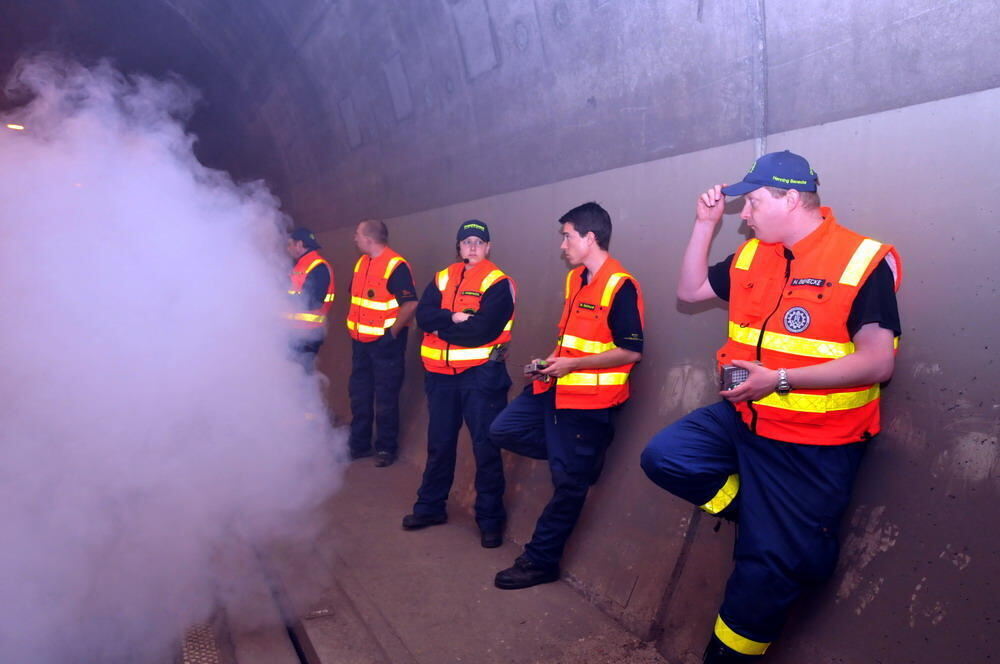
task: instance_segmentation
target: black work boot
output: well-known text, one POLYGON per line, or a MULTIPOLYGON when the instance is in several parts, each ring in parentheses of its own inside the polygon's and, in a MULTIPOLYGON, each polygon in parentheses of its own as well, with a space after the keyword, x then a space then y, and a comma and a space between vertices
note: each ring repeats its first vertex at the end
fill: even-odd
POLYGON ((526 556, 522 555, 516 559, 513 566, 497 573, 495 577, 495 587, 502 589, 520 589, 551 582, 558 581, 560 574, 558 567, 541 567, 529 560, 526 556))
POLYGON ((484 548, 496 548, 502 545, 503 541, 503 534, 501 530, 485 530, 481 532, 481 546, 484 548))
POLYGON ((447 522, 447 514, 433 515, 427 515, 412 513, 405 516, 402 521, 402 528, 406 530, 415 530, 424 528, 435 525, 443 524, 447 522))
POLYGON ((760 661, 763 655, 748 655, 740 653, 727 646, 723 643, 713 634, 705 651, 703 659, 703 664, 741 664, 760 661))
POLYGON ((395 455, 387 452, 378 452, 375 459, 374 466, 377 467, 387 467, 392 465, 395 461, 395 455))

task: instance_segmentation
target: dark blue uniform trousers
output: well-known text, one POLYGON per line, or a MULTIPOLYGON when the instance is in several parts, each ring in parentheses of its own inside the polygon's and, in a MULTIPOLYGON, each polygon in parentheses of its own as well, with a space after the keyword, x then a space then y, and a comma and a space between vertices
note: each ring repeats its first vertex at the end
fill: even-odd
POLYGON ((733 570, 726 587, 720 618, 736 635, 765 645, 777 637, 792 603, 804 587, 825 580, 832 574, 837 559, 839 522, 850 500, 851 488, 867 443, 825 446, 781 442, 753 434, 727 400, 694 411, 656 434, 642 453, 641 465, 650 479, 664 489, 700 507, 718 495, 731 474, 739 475, 739 487, 734 500, 721 514, 738 519, 733 570))
POLYGON ((446 501, 454 479, 458 436, 463 420, 469 429, 477 469, 475 484, 477 492, 475 511, 477 523, 483 531, 498 530, 503 521, 502 504, 498 513, 495 504, 483 502, 479 496, 483 468, 493 469, 501 466, 500 452, 488 442, 490 425, 507 404, 507 395, 511 382, 504 363, 490 361, 454 375, 425 372, 425 387, 429 411, 427 461, 413 510, 415 514, 430 516, 445 515, 446 501))
POLYGON ((383 452, 395 457, 398 451, 399 409, 399 393, 403 381, 408 327, 404 329, 396 339, 389 332, 374 342, 361 342, 352 339, 352 370, 348 385, 352 417, 349 444, 351 452, 357 456, 369 453, 372 447, 373 423, 377 425, 377 437, 374 442, 375 452, 383 452))
MULTIPOLYGON (((604 462, 605 453, 614 435, 614 420, 618 407, 589 410, 555 408, 553 389, 539 395, 532 394, 530 384, 494 421, 490 431, 490 439, 494 446, 531 458, 548 460, 554 491, 537 522, 532 538, 525 547, 525 555, 536 565, 547 568, 558 567, 565 545, 579 518, 590 486, 597 481, 604 462)), ((505 484, 502 465, 498 463, 493 467, 481 470, 483 477, 479 490, 479 498, 491 513, 504 514, 502 500, 505 484)))

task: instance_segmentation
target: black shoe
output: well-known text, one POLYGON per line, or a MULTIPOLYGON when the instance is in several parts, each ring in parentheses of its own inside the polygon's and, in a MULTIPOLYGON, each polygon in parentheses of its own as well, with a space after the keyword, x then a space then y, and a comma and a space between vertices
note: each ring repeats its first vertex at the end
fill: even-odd
POLYGON ((503 539, 502 531, 499 530, 495 531, 481 531, 481 546, 484 548, 496 548, 502 545, 503 539))
POLYGON ((504 589, 520 589, 551 582, 558 581, 560 574, 558 567, 544 568, 537 565, 524 556, 519 556, 513 566, 497 573, 494 583, 497 588, 504 589))
POLYGON ((435 515, 425 515, 413 513, 405 516, 402 521, 402 527, 406 530, 415 530, 424 528, 435 525, 443 524, 447 522, 447 514, 435 515))
POLYGON ((385 452, 377 452, 374 464, 375 467, 384 467, 391 466, 395 460, 395 456, 389 453, 385 452))
POLYGON ((374 452, 370 449, 362 451, 357 451, 352 449, 349 453, 350 458, 352 461, 373 456, 374 452))

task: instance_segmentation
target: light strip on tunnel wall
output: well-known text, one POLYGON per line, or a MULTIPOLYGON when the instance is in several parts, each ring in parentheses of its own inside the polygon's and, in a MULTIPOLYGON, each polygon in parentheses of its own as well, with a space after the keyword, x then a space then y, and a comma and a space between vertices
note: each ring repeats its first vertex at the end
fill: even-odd
POLYGON ((13 130, 22 131, 26 128, 22 125, 9 123, 5 125, 9 129, 13 130))

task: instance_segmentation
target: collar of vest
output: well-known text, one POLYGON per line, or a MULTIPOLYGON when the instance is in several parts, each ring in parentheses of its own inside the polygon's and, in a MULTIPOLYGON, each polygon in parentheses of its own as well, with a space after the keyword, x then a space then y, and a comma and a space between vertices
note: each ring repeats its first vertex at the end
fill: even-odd
POLYGON ((829 236, 839 228, 835 215, 830 207, 823 206, 819 208, 823 220, 819 226, 812 232, 791 247, 792 254, 796 256, 804 255, 825 244, 829 236))
POLYGON ((315 261, 324 261, 323 257, 319 254, 317 250, 310 250, 304 254, 297 260, 293 270, 295 272, 304 272, 315 261))

